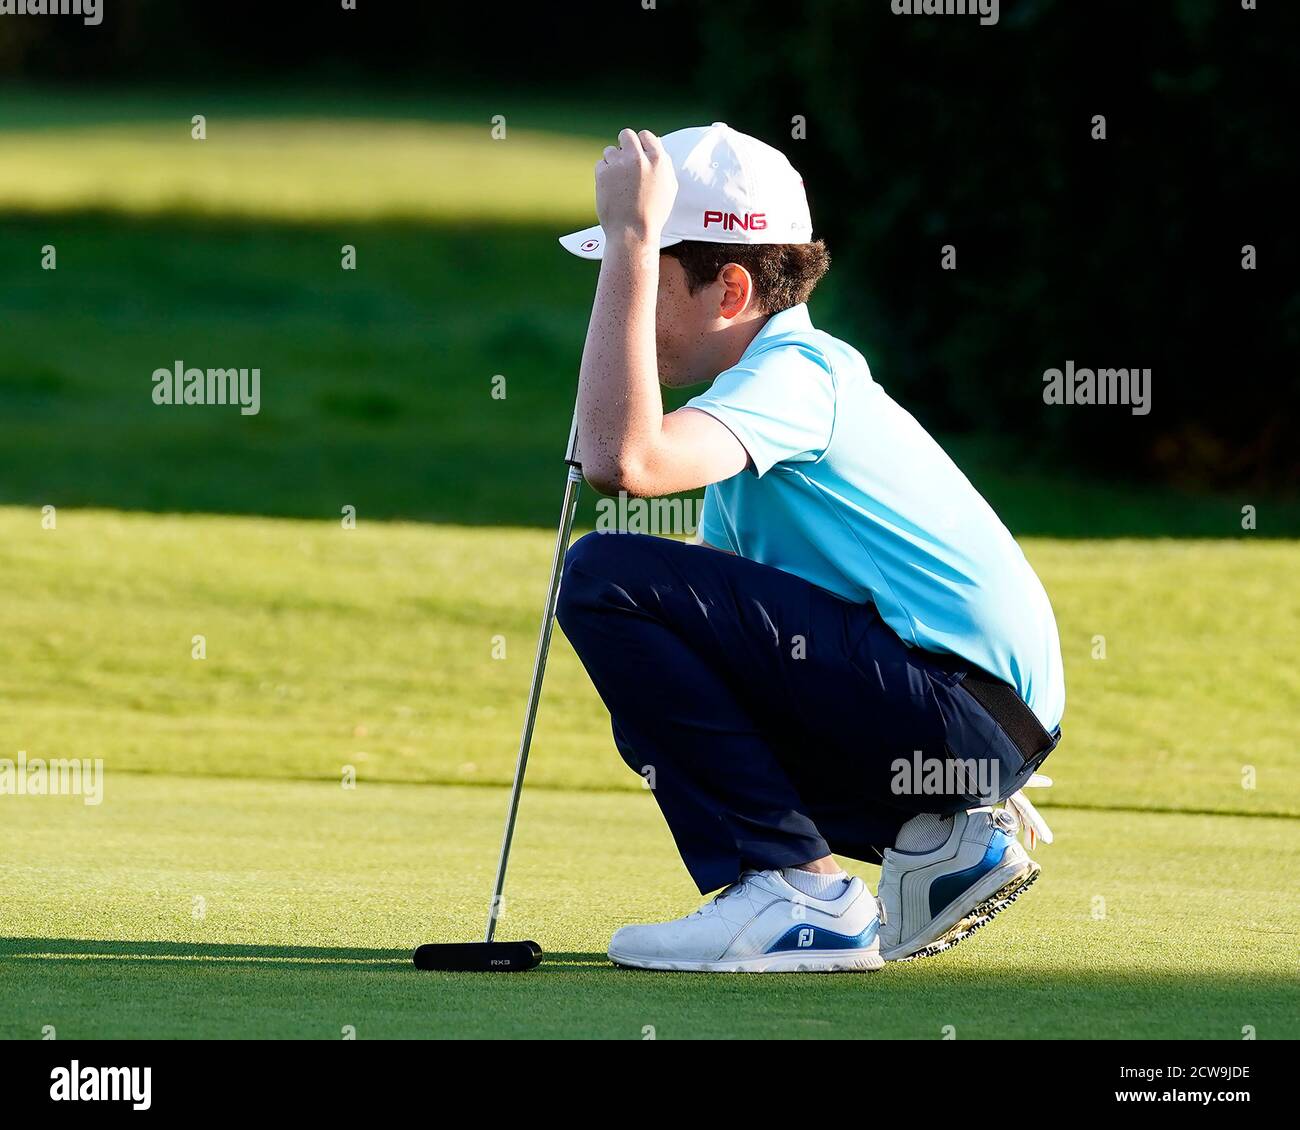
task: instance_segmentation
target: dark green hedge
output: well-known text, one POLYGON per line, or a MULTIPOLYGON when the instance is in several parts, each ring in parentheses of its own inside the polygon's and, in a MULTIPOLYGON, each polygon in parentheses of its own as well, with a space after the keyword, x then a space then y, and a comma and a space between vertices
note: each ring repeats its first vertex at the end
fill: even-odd
POLYGON ((881 380, 934 426, 1002 434, 1049 457, 1124 475, 1293 489, 1300 481, 1298 338, 1300 299, 1295 252, 1300 5, 1268 5, 1269 13, 1244 11, 1237 0, 1086 0, 1005 0, 997 25, 981 26, 976 16, 894 16, 888 0, 823 0, 804 5, 741 4, 708 8, 702 68, 731 122, 788 150, 811 190, 815 220, 837 259, 837 326, 851 326, 881 380), (1078 366, 1152 368, 1152 411, 1136 417, 1123 407, 1046 407, 1042 401, 1043 372, 1072 360, 1078 366), (1257 245, 1258 269, 1243 272, 1241 248, 1257 245), (944 244, 956 247, 957 270, 940 269, 944 244), (791 119, 806 115, 807 139, 791 140, 791 119), (1091 138, 1093 115, 1106 118, 1107 140, 1091 138))

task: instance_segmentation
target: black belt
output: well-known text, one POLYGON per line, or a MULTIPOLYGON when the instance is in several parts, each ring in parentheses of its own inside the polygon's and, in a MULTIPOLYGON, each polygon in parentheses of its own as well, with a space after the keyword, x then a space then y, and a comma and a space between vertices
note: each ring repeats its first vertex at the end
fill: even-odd
POLYGON ((968 667, 965 675, 958 684, 970 694, 1001 727, 1028 763, 1039 763, 1057 744, 1060 735, 1051 735, 1011 686, 978 668, 968 667))

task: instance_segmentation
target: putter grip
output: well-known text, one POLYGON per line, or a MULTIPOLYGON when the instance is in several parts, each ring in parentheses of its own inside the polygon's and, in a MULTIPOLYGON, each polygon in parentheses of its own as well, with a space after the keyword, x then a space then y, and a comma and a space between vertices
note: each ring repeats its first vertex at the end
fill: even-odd
POLYGON ((578 418, 575 406, 565 457, 565 461, 572 467, 580 467, 580 463, 577 457, 578 418))

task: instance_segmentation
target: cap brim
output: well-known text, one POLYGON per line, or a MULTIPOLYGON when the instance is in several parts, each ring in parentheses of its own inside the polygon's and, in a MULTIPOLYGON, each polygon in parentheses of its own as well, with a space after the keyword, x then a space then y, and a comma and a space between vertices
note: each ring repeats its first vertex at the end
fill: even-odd
MULTIPOLYGON (((576 256, 590 260, 601 260, 605 246, 605 234, 601 226, 597 225, 560 237, 558 241, 564 249, 576 256)), ((682 237, 664 235, 660 237, 659 246, 662 248, 682 242, 682 237)))

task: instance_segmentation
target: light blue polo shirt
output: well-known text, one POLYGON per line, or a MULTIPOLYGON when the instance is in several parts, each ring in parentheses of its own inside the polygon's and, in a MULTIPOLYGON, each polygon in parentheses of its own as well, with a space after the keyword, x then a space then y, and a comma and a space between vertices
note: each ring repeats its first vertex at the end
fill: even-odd
POLYGON ((1012 684, 1049 732, 1059 726, 1064 710, 1064 677, 1055 617, 1044 589, 1019 546, 991 508, 930 435, 874 381, 864 358, 849 345, 813 327, 806 306, 800 305, 771 317, 737 363, 686 405, 710 414, 729 428, 747 449, 753 467, 706 489, 700 532, 706 542, 799 576, 852 603, 874 601, 884 621, 910 646, 955 654, 1012 684))

